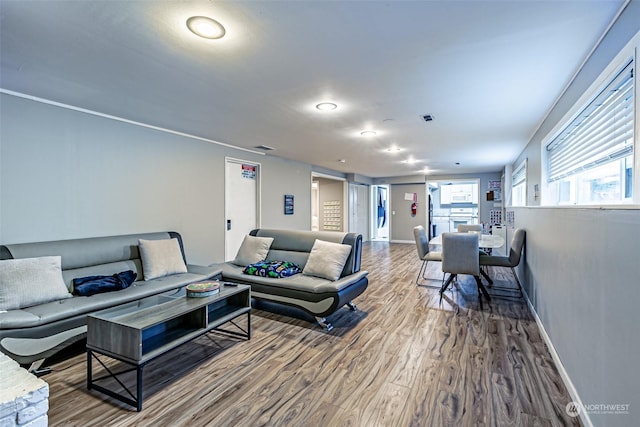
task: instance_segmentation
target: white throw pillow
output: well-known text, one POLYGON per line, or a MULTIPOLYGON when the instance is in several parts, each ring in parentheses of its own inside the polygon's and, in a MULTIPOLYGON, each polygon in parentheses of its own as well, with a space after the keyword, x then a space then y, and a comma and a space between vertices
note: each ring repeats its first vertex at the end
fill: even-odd
POLYGON ((177 237, 172 239, 150 240, 139 239, 138 241, 143 270, 144 281, 169 275, 188 272, 184 261, 177 237))
POLYGON ((351 251, 351 246, 343 244, 329 242, 316 239, 303 270, 304 275, 316 276, 334 281, 339 278, 351 251))
POLYGON ((274 239, 266 237, 259 237, 248 235, 246 235, 239 249, 235 259, 232 262, 237 265, 242 266, 246 266, 266 259, 269 250, 274 239))
POLYGON ((61 256, 47 256, 47 257, 0 260, 0 310, 6 310, 19 309, 53 301, 72 297, 62 277, 61 262, 61 256))

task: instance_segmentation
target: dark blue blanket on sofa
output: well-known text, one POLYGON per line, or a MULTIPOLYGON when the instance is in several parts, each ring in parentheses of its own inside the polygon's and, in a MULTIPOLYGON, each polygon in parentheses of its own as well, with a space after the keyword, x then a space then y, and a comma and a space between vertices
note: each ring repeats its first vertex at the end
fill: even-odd
POLYGON ((91 276, 73 279, 73 294, 81 296, 90 296, 95 294, 119 290, 127 288, 135 281, 137 275, 132 269, 109 276, 91 276))

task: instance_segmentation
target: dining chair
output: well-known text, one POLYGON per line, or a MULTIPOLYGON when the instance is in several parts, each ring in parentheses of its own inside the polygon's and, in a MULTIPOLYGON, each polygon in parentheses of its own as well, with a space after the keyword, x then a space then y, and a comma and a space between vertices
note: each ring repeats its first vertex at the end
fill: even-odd
POLYGON ((509 293, 503 294, 499 294, 493 293, 494 296, 501 297, 522 298, 523 296, 522 286, 515 271, 515 267, 518 266, 521 260, 521 256, 525 241, 526 233, 524 229, 515 229, 511 242, 509 256, 480 255, 479 260, 480 266, 491 267, 499 267, 510 268, 517 284, 517 289, 509 287, 495 286, 491 286, 493 282, 488 276, 484 276, 489 281, 491 289, 518 293, 514 295, 509 293))
POLYGON ((457 231, 460 232, 478 231, 480 232, 484 231, 481 224, 459 224, 457 227, 457 231))
MULTIPOLYGON (((427 280, 432 280, 425 276, 426 274, 427 265, 429 261, 442 261, 442 256, 441 252, 431 251, 429 249, 429 243, 425 228, 420 225, 413 228, 413 232, 419 258, 422 260, 422 264, 416 280, 416 284, 420 285, 420 278, 427 280)), ((440 288, 440 286, 426 285, 422 285, 427 287, 440 288)))
POLYGON ((478 235, 474 233, 442 233, 442 271, 450 274, 440 290, 440 301, 442 301, 443 294, 456 276, 460 274, 465 274, 474 276, 477 285, 479 298, 480 307, 482 310, 482 295, 490 302, 491 298, 480 278, 479 251, 478 242, 478 235))

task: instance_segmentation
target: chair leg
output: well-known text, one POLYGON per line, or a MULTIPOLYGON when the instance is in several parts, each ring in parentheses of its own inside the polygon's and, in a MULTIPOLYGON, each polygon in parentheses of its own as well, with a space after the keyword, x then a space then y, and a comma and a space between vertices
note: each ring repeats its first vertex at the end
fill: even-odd
POLYGON ((488 285, 493 285, 493 281, 484 269, 481 266, 480 271, 480 272, 485 279, 490 284, 488 285))
POLYGON ((511 270, 516 282, 517 288, 508 287, 502 286, 491 286, 492 292, 494 297, 510 299, 519 299, 524 297, 521 284, 515 271, 514 267, 510 267, 511 270), (493 291, 503 291, 503 293, 497 293, 493 291))
POLYGON ((479 276, 474 276, 475 279, 477 284, 479 294, 480 298, 483 294, 487 300, 490 301, 491 297, 487 290, 483 284, 479 276))
POLYGON ((440 289, 440 299, 442 299, 442 295, 446 290, 456 276, 456 274, 450 274, 450 275, 444 283, 440 289))
POLYGON ((427 261, 425 259, 422 263, 421 267, 416 278, 416 284, 419 285, 421 276, 424 278, 424 275, 426 268, 427 261))
MULTIPOLYGON (((441 286, 434 285, 422 284, 420 282, 421 279, 426 280, 434 280, 436 279, 431 279, 427 277, 426 278, 427 266, 428 261, 424 260, 416 278, 416 284, 423 287, 433 288, 437 289, 441 289, 441 286)), ((442 284, 444 281, 444 272, 443 275, 442 284)))

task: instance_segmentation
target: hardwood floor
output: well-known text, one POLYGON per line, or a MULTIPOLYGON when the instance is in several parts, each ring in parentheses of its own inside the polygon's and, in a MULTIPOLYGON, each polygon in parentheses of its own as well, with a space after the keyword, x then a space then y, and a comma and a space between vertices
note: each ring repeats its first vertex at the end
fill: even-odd
MULTIPOLYGON (((336 329, 328 333, 320 329, 301 313, 287 311, 298 319, 272 312, 274 307, 261 303, 252 312, 252 339, 245 341, 213 335, 199 338, 148 364, 144 371, 144 406, 141 413, 102 394, 86 390, 86 355, 79 352, 52 365, 53 372, 43 378, 50 384, 49 423, 53 426, 441 426, 547 426, 580 425, 579 419, 569 417, 564 410, 570 399, 525 302, 495 299, 480 312, 474 278, 462 275, 457 285, 447 292, 440 306, 438 290, 416 285, 414 281, 420 266, 413 244, 365 243, 362 267, 370 272, 370 287, 355 301, 360 311, 341 310, 330 318, 336 329)), ((491 271, 497 285, 511 285, 511 273, 504 268, 491 271)), ((431 284, 440 284, 440 263, 431 263, 426 276, 436 278, 431 284)), ((124 381, 133 385, 133 376, 124 381)))

